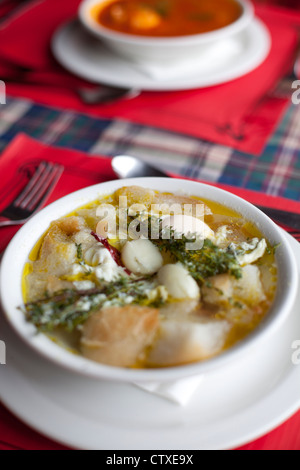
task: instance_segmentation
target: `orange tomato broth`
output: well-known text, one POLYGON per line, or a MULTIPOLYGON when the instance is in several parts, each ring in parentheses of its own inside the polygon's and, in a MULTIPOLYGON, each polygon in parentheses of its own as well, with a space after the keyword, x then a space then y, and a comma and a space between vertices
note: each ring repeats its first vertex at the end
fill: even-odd
POLYGON ((242 15, 242 6, 235 0, 108 0, 108 1, 95 6, 91 10, 91 14, 94 19, 103 26, 118 32, 136 35, 159 37, 183 36, 204 33, 216 30, 229 25, 237 20, 242 15))

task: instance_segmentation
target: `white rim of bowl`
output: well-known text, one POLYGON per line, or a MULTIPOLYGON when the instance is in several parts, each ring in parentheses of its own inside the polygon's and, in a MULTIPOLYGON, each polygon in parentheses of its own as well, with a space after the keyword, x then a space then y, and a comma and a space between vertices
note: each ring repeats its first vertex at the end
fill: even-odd
MULTIPOLYGON (((298 268, 292 251, 283 232, 263 213, 253 205, 235 195, 216 187, 198 182, 166 178, 136 178, 124 180, 116 180, 88 187, 70 194, 49 205, 29 220, 16 234, 5 251, 0 268, 0 282, 1 302, 6 318, 20 338, 39 354, 59 366, 85 376, 107 380, 131 383, 136 382, 144 383, 149 381, 166 382, 209 373, 226 364, 238 353, 239 357, 248 352, 253 346, 257 346, 277 329, 286 319, 294 305, 298 287, 298 268), (103 365, 74 354, 53 342, 43 333, 36 334, 36 330, 34 326, 25 320, 25 315, 17 308, 22 302, 21 280, 25 264, 28 260, 29 253, 48 227, 53 218, 48 215, 55 211, 58 218, 68 214, 74 210, 74 204, 78 208, 104 195, 111 194, 117 189, 123 186, 137 185, 177 193, 179 182, 181 187, 180 192, 196 195, 206 191, 210 193, 206 198, 217 202, 224 200, 224 196, 230 199, 226 205, 252 221, 255 215, 256 226, 265 225, 272 233, 274 243, 280 242, 282 244, 276 256, 278 264, 284 263, 290 277, 279 279, 279 289, 283 289, 281 281, 289 286, 288 296, 278 292, 269 313, 259 326, 241 342, 217 356, 202 362, 160 369, 128 369, 103 365), (23 239, 27 231, 35 233, 34 227, 38 228, 37 236, 32 241, 22 256, 22 265, 18 272, 18 276, 13 276, 10 280, 10 268, 19 254, 23 239), (7 282, 11 285, 19 283, 17 287, 19 294, 20 304, 15 297, 15 289, 13 295, 7 288, 7 282), (74 202, 74 198, 78 198, 78 204, 74 202), (250 218, 248 212, 254 214, 250 218)), ((261 231, 268 239, 267 229, 261 231)))
POLYGON ((100 39, 106 40, 105 39, 117 41, 127 44, 146 46, 160 45, 170 47, 181 45, 203 44, 223 38, 226 35, 233 35, 244 29, 254 19, 254 8, 252 4, 249 0, 234 0, 240 4, 243 10, 241 16, 234 22, 222 28, 210 32, 184 36, 173 37, 169 38, 163 37, 148 37, 117 32, 116 32, 101 25, 94 20, 89 12, 90 12, 91 7, 105 1, 106 0, 83 0, 78 9, 78 17, 83 26, 100 39))

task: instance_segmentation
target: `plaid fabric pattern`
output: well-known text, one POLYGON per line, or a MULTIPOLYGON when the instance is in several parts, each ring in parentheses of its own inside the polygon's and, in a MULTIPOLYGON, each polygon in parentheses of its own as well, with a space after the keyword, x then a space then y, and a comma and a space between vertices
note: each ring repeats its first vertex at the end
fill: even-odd
POLYGON ((280 196, 300 201, 300 106, 291 104, 280 124, 261 155, 255 156, 205 141, 120 120, 113 120, 97 118, 71 111, 66 111, 33 103, 27 100, 8 97, 6 105, 0 105, 0 152, 20 131, 47 144, 80 150, 92 154, 101 154, 112 156, 119 154, 131 154, 163 170, 209 182, 217 182, 259 191, 276 196, 280 196))

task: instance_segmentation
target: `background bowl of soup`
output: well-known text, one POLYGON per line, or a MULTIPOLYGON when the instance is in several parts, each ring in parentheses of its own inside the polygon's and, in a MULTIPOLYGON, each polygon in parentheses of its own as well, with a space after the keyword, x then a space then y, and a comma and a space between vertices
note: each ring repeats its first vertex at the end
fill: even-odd
POLYGON ((191 57, 201 57, 201 52, 207 52, 209 47, 219 42, 221 47, 223 41, 233 37, 247 27, 252 20, 254 15, 252 4, 247 0, 201 0, 197 2, 190 0, 84 0, 79 7, 79 19, 85 28, 109 47, 124 57, 136 61, 142 61, 161 62, 166 60, 170 62, 191 57))
POLYGON ((146 382, 150 381, 165 382, 181 379, 185 377, 207 374, 233 363, 256 348, 261 348, 262 354, 272 334, 276 332, 288 317, 293 308, 298 287, 298 271, 292 250, 283 231, 253 205, 230 193, 208 185, 184 180, 159 178, 137 178, 129 180, 118 180, 89 187, 71 194, 55 202, 44 209, 23 226, 13 239, 5 252, 1 266, 0 279, 1 302, 8 321, 22 339, 37 352, 61 367, 66 368, 82 375, 103 379, 127 382, 146 382), (277 246, 275 257, 277 266, 277 289, 271 306, 257 327, 247 336, 216 356, 193 363, 164 367, 133 368, 113 366, 96 362, 73 352, 42 332, 38 332, 33 324, 27 321, 23 311, 19 309, 24 303, 24 269, 35 246, 49 228, 51 222, 67 215, 79 208, 85 206, 98 198, 110 195, 121 188, 133 185, 167 193, 197 197, 209 202, 214 206, 219 203, 229 211, 233 211, 249 222, 268 242, 269 246, 277 246))

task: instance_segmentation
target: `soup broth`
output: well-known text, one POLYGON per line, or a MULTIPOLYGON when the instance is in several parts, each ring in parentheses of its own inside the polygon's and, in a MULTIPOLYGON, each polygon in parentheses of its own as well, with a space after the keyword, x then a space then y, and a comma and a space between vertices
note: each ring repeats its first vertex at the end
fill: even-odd
POLYGON ((210 32, 227 26, 237 20, 242 14, 242 7, 234 0, 126 0, 113 0, 92 8, 91 12, 94 19, 102 25, 112 30, 128 34, 161 37, 170 37, 191 35, 210 32))
POLYGON ((64 347, 91 360, 109 365, 136 368, 170 367, 204 360, 216 356, 243 339, 254 330, 267 314, 273 301, 276 289, 277 273, 274 251, 255 226, 230 209, 210 201, 203 201, 194 197, 164 193, 138 187, 124 187, 114 193, 53 222, 44 236, 33 249, 24 271, 24 310, 27 320, 64 347))

